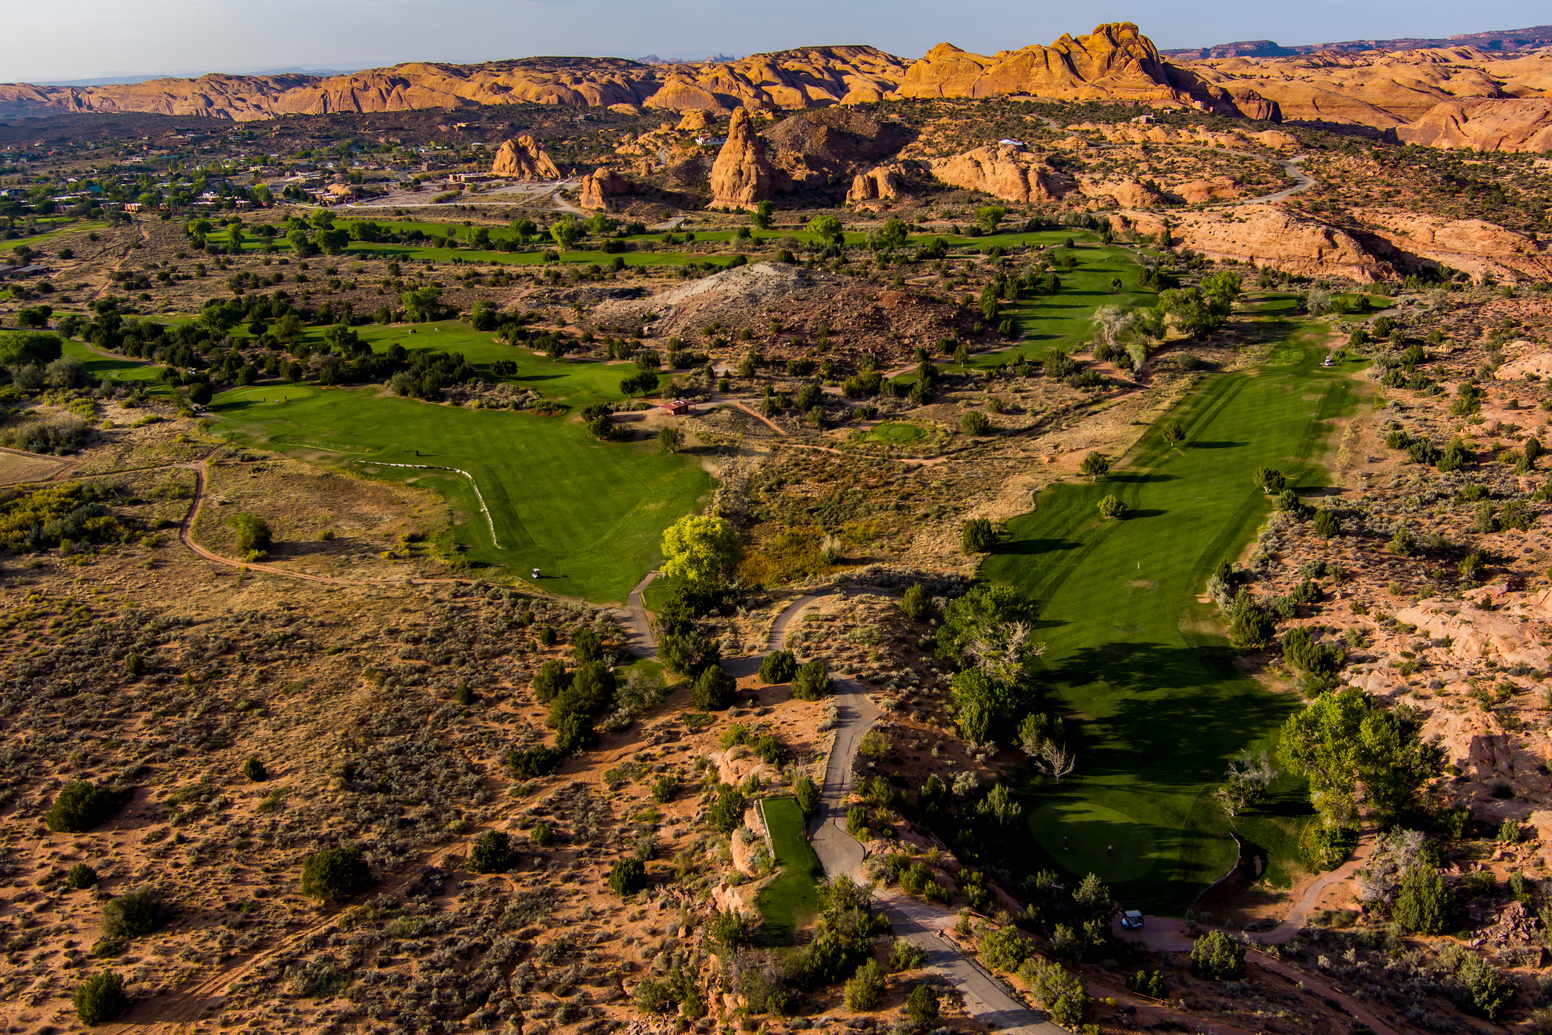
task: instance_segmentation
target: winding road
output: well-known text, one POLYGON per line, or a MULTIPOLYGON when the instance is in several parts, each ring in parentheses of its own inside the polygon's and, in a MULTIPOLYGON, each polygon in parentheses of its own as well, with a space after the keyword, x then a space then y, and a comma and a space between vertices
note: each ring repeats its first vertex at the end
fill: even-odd
MULTIPOLYGON (((939 932, 951 927, 957 917, 928 903, 888 892, 878 895, 877 904, 890 919, 896 936, 928 951, 927 968, 943 976, 962 993, 966 1011, 982 1024, 1025 1035, 1069 1035, 1066 1030, 1020 1000, 1012 989, 970 959, 939 932)), ((835 676, 832 701, 839 715, 827 761, 819 809, 808 830, 810 842, 828 875, 846 874, 862 880, 866 849, 845 830, 845 815, 854 780, 853 765, 862 738, 882 714, 854 678, 835 676)), ((803 595, 787 605, 773 620, 765 643, 767 653, 786 649, 789 629, 807 609, 836 594, 846 598, 865 596, 894 598, 899 595, 874 586, 845 586, 803 595)), ((617 612, 627 622, 627 640, 634 652, 644 657, 655 657, 655 642, 640 594, 657 575, 653 572, 632 590, 624 612, 617 612)), ((728 667, 738 676, 755 670, 760 658, 728 659, 728 667)))

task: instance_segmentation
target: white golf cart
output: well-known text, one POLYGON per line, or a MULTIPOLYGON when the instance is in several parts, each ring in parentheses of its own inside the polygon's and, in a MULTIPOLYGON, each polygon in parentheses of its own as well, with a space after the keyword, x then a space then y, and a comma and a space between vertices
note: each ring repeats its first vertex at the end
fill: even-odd
POLYGON ((1121 922, 1122 927, 1130 929, 1135 929, 1142 928, 1144 923, 1144 918, 1142 912, 1135 910, 1127 910, 1122 913, 1121 922))

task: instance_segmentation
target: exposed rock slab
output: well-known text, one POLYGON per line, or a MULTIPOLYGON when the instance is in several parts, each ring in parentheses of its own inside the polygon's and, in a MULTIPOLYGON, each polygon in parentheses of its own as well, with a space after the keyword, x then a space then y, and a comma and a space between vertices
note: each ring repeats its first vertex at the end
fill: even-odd
POLYGON ((1552 152, 1552 99, 1542 98, 1486 99, 1445 101, 1435 106, 1412 124, 1398 127, 1395 132, 1400 142, 1436 147, 1482 151, 1552 152))

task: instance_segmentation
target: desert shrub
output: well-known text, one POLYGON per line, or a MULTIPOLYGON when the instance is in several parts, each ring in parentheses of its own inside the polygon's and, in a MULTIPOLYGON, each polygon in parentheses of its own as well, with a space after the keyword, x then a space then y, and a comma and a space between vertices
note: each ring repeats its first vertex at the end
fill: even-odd
POLYGON ((963 415, 961 422, 962 429, 966 434, 979 437, 987 434, 991 426, 989 419, 985 413, 978 411, 969 411, 963 415))
POLYGON ((928 958, 926 950, 920 946, 897 938, 892 945, 890 957, 890 969, 896 971, 904 971, 918 969, 926 965, 928 958))
POLYGON ((75 890, 82 890, 96 885, 98 881, 98 875, 95 869, 86 863, 77 863, 66 873, 65 882, 68 887, 75 890))
POLYGON ((917 984, 908 995, 906 1003, 907 1014, 912 1024, 920 1028, 928 1028, 934 1026, 938 1020, 940 1010, 938 993, 931 985, 917 984))
POLYGON ((302 893, 324 904, 336 904, 371 886, 372 878, 360 847, 344 847, 323 850, 308 857, 304 862, 302 878, 302 893))
POLYGON ((267 522, 255 515, 245 512, 233 516, 228 522, 234 529, 239 549, 247 559, 253 560, 260 559, 265 556, 273 544, 273 533, 267 522))
POLYGON ((112 971, 104 971, 89 978, 77 987, 72 996, 72 1001, 81 1024, 92 1026, 117 1018, 127 1010, 129 1003, 123 989, 123 981, 120 975, 112 971))
POLYGON ((910 619, 920 621, 930 617, 932 610, 932 600, 925 588, 919 584, 913 584, 906 589, 900 602, 900 609, 910 619))
POLYGON ((889 736, 883 730, 873 729, 865 733, 859 742, 858 752, 866 759, 876 762, 882 761, 889 756, 891 748, 889 736))
POLYGON ((696 678, 692 688, 692 700, 696 709, 700 711, 724 710, 732 704, 736 690, 736 683, 717 663, 707 666, 696 678))
POLYGON ((484 833, 476 842, 470 851, 469 864, 470 871, 476 873, 492 873, 505 872, 515 866, 518 860, 518 852, 513 848, 509 835, 504 831, 490 830, 484 833))
POLYGON ((1441 934, 1448 925, 1451 903, 1449 892, 1437 870, 1430 866, 1419 866, 1408 870, 1402 879, 1392 917, 1407 932, 1424 934, 1441 934))
POLYGON ((535 846, 543 847, 551 843, 554 839, 553 827, 548 823, 542 821, 535 824, 530 833, 530 839, 535 846))
POLYGON ((762 662, 759 671, 760 680, 766 684, 776 684, 790 682, 797 670, 797 664, 792 651, 772 651, 762 662))
POLYGON ((1059 963, 1035 957, 1028 959, 1018 973, 1030 987, 1032 995, 1048 1012, 1052 1020, 1066 1027, 1075 1029, 1082 1020, 1083 1008, 1087 995, 1086 982, 1080 975, 1068 974, 1059 963))
POLYGON ((242 775, 251 782, 264 782, 268 777, 267 770, 258 757, 249 757, 242 765, 242 775))
POLYGON ((991 521, 985 518, 977 518, 964 521, 962 525, 961 549, 964 554, 986 554, 992 552, 998 541, 998 531, 991 521))
POLYGON ((674 776, 665 774, 652 783, 651 794, 654 800, 659 803, 666 803, 671 800, 678 785, 678 781, 674 776))
POLYGON ((1234 941, 1221 931, 1213 930, 1198 938, 1193 944, 1190 955, 1190 965, 1193 975, 1208 980, 1238 980, 1244 977, 1246 970, 1246 950, 1244 946, 1234 941))
POLYGON ((751 938, 750 926, 747 917, 737 909, 718 910, 708 926, 708 935, 713 942, 727 950, 737 950, 748 944, 751 938))
POLYGON ((597 662, 603 660, 602 645, 599 637, 592 629, 583 627, 574 634, 572 646, 573 658, 579 666, 589 662, 597 662))
POLYGON ((937 880, 931 869, 925 863, 917 863, 900 872, 900 882, 902 889, 907 893, 943 904, 947 904, 949 897, 947 891, 937 880))
POLYGON ((94 785, 87 781, 77 781, 66 784, 60 791, 45 818, 45 823, 51 831, 72 833, 87 831, 110 819, 130 796, 130 791, 94 785))
POLYGON ((547 775, 557 767, 562 757, 562 752, 547 746, 542 745, 523 749, 513 748, 507 756, 507 765, 518 778, 530 779, 547 775))
POLYGON ((978 950, 981 961, 993 969, 1009 972, 1017 972, 1028 956, 1031 948, 1028 940, 1011 924, 983 934, 978 942, 978 950))
POLYGON ((807 701, 817 701, 833 693, 833 682, 829 677, 826 664, 822 659, 815 659, 798 667, 791 681, 793 697, 807 701))
POLYGON ((634 893, 647 885, 647 876, 644 864, 638 858, 627 858, 616 861, 611 868, 609 878, 610 889, 615 895, 623 898, 634 893))
POLYGON ((1484 958, 1467 952, 1460 960, 1454 974, 1462 987, 1456 999, 1461 1008, 1493 1021, 1515 999, 1515 987, 1504 979, 1503 975, 1484 958))
POLYGON ((805 821, 811 820, 817 809, 820 797, 820 787, 812 777, 805 774, 793 783, 793 789, 794 797, 803 814, 805 821))
POLYGON ((854 1012, 868 1012, 876 1009, 882 1000, 886 983, 885 973, 876 960, 870 958, 859 967, 852 978, 847 980, 844 987, 844 1001, 847 1009, 854 1012))
POLYGON ((742 824, 745 805, 742 793, 735 787, 723 783, 718 789, 718 799, 712 805, 708 813, 708 821, 714 829, 725 835, 730 834, 742 824))
POLYGON ((142 886, 109 901, 103 909, 101 926, 105 937, 112 939, 129 939, 151 933, 163 925, 168 918, 170 912, 165 906, 157 889, 150 886, 142 886))

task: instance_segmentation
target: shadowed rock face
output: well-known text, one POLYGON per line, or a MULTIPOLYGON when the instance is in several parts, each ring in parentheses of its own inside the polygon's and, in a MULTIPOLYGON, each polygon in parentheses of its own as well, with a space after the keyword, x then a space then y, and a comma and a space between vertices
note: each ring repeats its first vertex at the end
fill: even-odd
MULTIPOLYGON (((844 183, 863 169, 870 168, 897 152, 911 140, 913 135, 907 128, 896 123, 878 121, 864 113, 848 107, 832 107, 803 112, 786 119, 764 134, 772 164, 794 187, 809 186, 822 187, 832 182, 844 183)), ((789 186, 782 182, 777 189, 789 186)))

